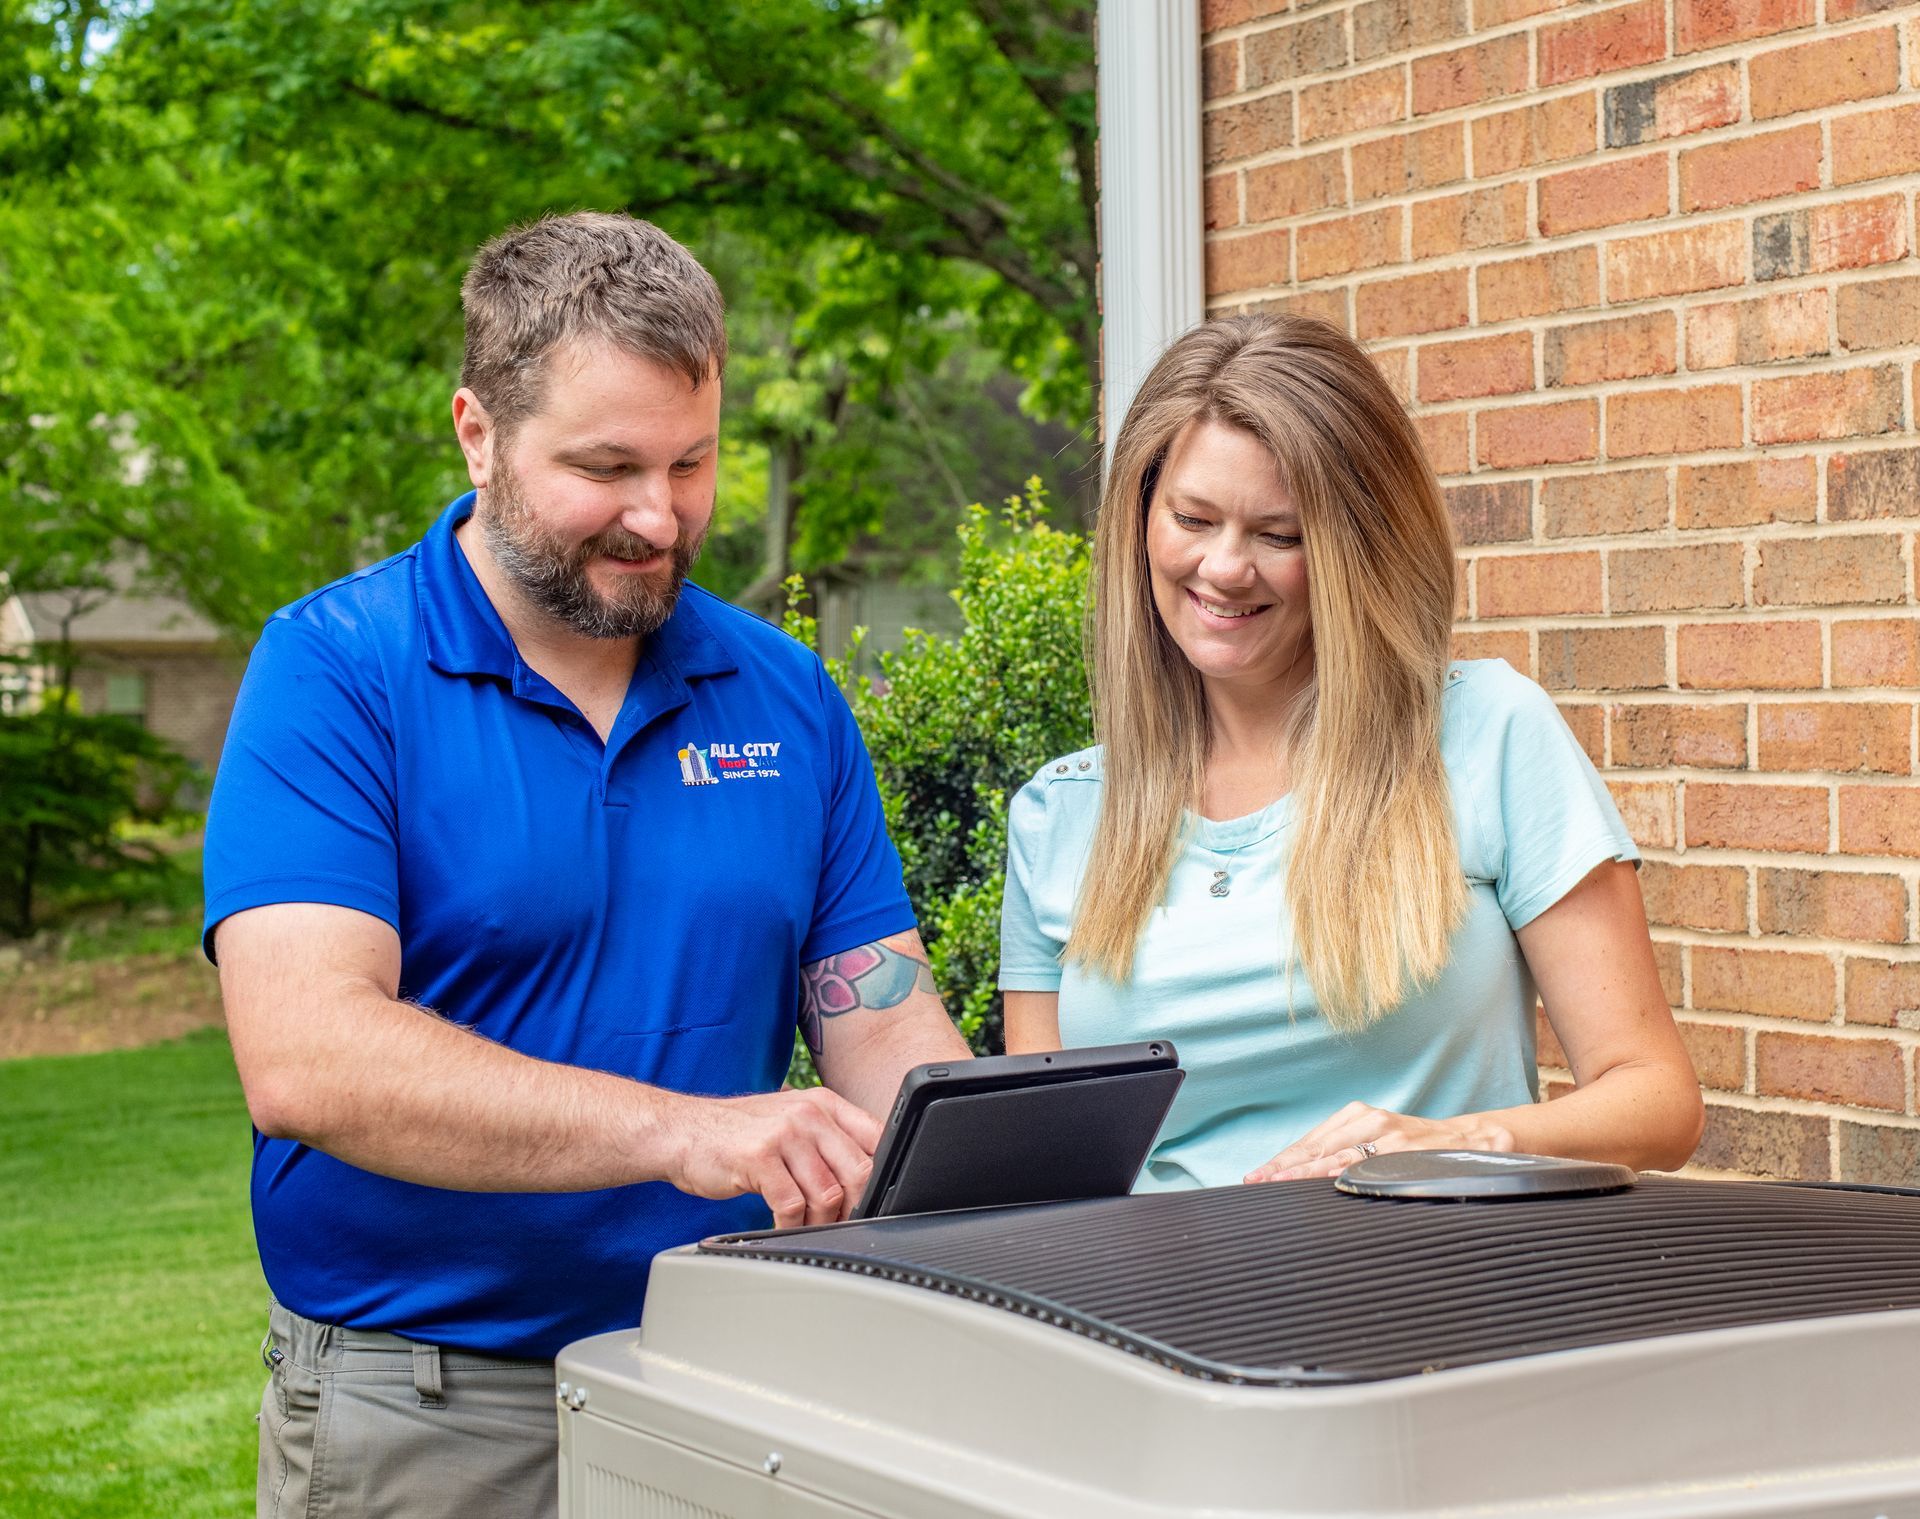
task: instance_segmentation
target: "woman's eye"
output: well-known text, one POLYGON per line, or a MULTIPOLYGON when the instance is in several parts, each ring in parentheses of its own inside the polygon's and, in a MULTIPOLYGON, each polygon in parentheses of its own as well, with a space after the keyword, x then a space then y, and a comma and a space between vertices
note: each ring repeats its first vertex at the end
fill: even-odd
POLYGON ((1176 511, 1171 514, 1177 525, 1188 530, 1198 530, 1206 525, 1202 520, 1182 514, 1176 511))
POLYGON ((1272 546, 1285 549, 1297 548, 1301 542, 1300 537, 1278 534, 1264 534, 1262 540, 1272 546))

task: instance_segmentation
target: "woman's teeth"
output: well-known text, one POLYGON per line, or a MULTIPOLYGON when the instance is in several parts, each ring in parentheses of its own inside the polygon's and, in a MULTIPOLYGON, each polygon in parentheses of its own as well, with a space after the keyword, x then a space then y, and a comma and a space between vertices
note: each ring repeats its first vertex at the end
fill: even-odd
POLYGON ((1194 599, 1197 605, 1212 615, 1223 618, 1241 618, 1250 616, 1264 608, 1258 607, 1240 608, 1236 609, 1214 604, 1195 595, 1194 599))

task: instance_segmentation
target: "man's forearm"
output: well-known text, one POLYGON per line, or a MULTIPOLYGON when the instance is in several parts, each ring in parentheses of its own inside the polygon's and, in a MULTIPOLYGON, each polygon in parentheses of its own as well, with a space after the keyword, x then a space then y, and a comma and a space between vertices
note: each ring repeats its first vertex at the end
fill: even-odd
POLYGON ((298 1140, 367 1170, 422 1184, 472 1191, 575 1191, 660 1179, 673 1169, 677 1110, 693 1100, 609 1074, 542 1061, 517 1053, 364 984, 340 988, 314 1016, 311 1038, 290 1042, 282 1022, 276 1047, 249 1050, 236 1030, 236 1049, 255 1123, 271 1136, 298 1140))

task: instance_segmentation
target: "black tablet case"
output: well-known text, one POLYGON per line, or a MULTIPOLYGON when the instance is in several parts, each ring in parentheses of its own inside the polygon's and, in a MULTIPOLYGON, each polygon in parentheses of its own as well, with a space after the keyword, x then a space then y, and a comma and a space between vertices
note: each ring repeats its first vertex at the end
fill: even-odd
POLYGON ((1137 1178, 1185 1072, 1171 1068, 1003 1091, 946 1097, 931 1103, 921 1118, 898 1178, 869 1216, 1126 1195, 1137 1178))

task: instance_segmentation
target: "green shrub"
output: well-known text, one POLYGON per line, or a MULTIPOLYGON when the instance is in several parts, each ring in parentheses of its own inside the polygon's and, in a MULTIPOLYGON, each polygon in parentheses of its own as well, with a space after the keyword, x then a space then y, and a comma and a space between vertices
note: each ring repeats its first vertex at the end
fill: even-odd
MULTIPOLYGON (((959 528, 958 586, 953 593, 963 621, 957 636, 911 631, 902 650, 880 656, 878 676, 850 679, 851 654, 828 665, 847 693, 874 763, 889 829, 902 857, 905 879, 946 1005, 977 1052, 989 1053, 1003 1046, 997 977, 999 918, 1004 877, 1007 799, 1048 759, 1091 743, 1092 723, 1082 646, 1089 577, 1088 543, 1082 534, 1054 529, 1043 518, 1045 488, 1032 478, 1023 497, 1010 497, 997 515, 975 504, 959 528)), ((813 621, 790 609, 786 627, 803 642, 818 647, 813 621)))

